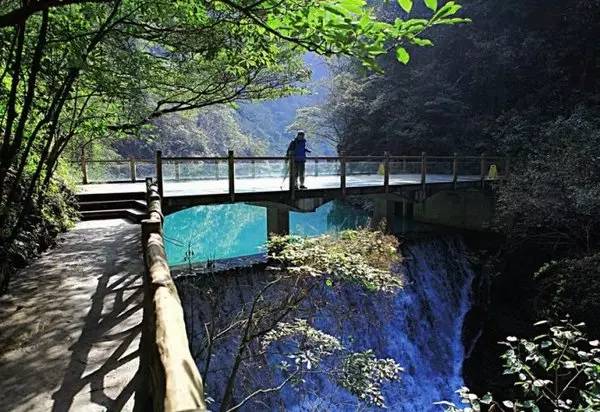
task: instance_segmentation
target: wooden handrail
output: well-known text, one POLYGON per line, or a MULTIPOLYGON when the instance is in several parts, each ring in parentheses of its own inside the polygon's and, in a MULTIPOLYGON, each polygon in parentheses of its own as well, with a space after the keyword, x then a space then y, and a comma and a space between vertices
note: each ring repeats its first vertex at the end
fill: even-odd
POLYGON ((222 157, 224 156, 215 156, 211 157, 203 156, 196 156, 174 157, 170 156, 168 157, 163 157, 164 162, 165 161, 226 161, 229 159, 228 156, 222 157))
POLYGON ((157 191, 161 198, 164 197, 164 181, 163 177, 162 156, 162 151, 157 149, 156 154, 156 163, 155 161, 156 171, 157 191))
POLYGON ((340 161, 340 186, 342 193, 342 197, 346 197, 346 158, 342 157, 340 161))
POLYGON ((384 165, 384 190, 387 194, 389 191, 389 186, 390 166, 390 157, 388 152, 385 152, 385 157, 383 167, 384 165))
POLYGON ((144 284, 144 310, 140 348, 140 369, 143 385, 136 395, 135 410, 142 411, 151 410, 157 412, 185 411, 186 410, 203 411, 207 410, 204 399, 203 382, 189 349, 182 305, 166 259, 162 229, 163 219, 160 196, 157 184, 150 179, 146 181, 147 188, 148 218, 142 221, 142 242, 145 267, 144 284))
MULTIPOLYGON (((92 160, 86 158, 84 151, 79 162, 81 167, 83 183, 120 183, 128 181, 138 182, 136 164, 154 164, 156 168, 156 175, 159 192, 164 195, 164 180, 163 171, 165 163, 175 165, 175 180, 192 180, 210 178, 210 176, 194 177, 181 176, 181 165, 187 162, 206 162, 213 163, 217 166, 216 175, 217 180, 221 177, 230 181, 229 190, 232 201, 235 197, 235 172, 231 175, 237 162, 248 162, 252 167, 252 177, 260 177, 260 173, 257 173, 256 164, 261 161, 278 161, 289 165, 288 157, 268 156, 236 156, 229 152, 227 157, 217 156, 198 156, 176 157, 162 156, 162 152, 158 151, 155 160, 133 158, 109 160, 104 159, 92 160), (129 163, 129 178, 118 179, 109 181, 103 180, 90 179, 87 168, 89 163, 111 163, 124 164, 129 163), (219 164, 227 162, 228 173, 220 176, 219 164)), ((427 169, 428 163, 434 171, 438 162, 447 163, 452 166, 453 182, 457 183, 454 175, 459 175, 459 165, 478 162, 481 166, 479 172, 482 182, 485 180, 485 166, 496 163, 506 165, 506 172, 509 172, 509 162, 506 157, 485 155, 475 156, 460 156, 456 154, 452 156, 433 156, 427 155, 425 159, 421 156, 397 156, 386 153, 382 156, 369 155, 361 156, 324 156, 306 157, 306 163, 315 163, 315 175, 319 175, 319 162, 337 162, 340 166, 340 173, 345 172, 349 175, 357 174, 356 170, 352 168, 353 164, 359 162, 381 163, 387 171, 387 179, 384 175, 384 187, 389 187, 389 178, 392 164, 402 163, 402 171, 406 173, 408 164, 415 165, 420 165, 420 173, 427 169)), ((344 175, 340 182, 340 187, 344 192, 346 180, 344 175)), ((290 190, 290 197, 294 199, 294 189, 293 186, 290 190)), ((293 172, 293 166, 288 168, 288 173, 293 172)))
POLYGON ((455 190, 457 188, 458 176, 458 157, 457 153, 454 153, 453 160, 453 186, 455 190))
MULTIPOLYGON (((228 161, 229 157, 225 156, 162 156, 163 163, 179 161, 228 161)), ((154 164, 155 159, 131 157, 122 159, 92 159, 86 158, 86 163, 126 163, 132 160, 138 163, 143 163, 154 164)), ((281 161, 288 160, 286 156, 234 156, 235 161, 281 161)), ((343 156, 348 161, 357 161, 361 160, 370 161, 383 160, 385 156, 366 155, 362 156, 343 156)), ((308 161, 339 161, 341 156, 310 156, 305 159, 308 161)), ((416 155, 391 155, 390 153, 389 158, 394 161, 407 159, 420 160, 422 156, 416 155)), ((462 156, 458 155, 459 160, 480 160, 481 156, 466 155, 462 156)), ((435 156, 427 155, 428 159, 452 160, 455 156, 435 156)), ((500 155, 485 155, 484 158, 489 159, 503 160, 507 157, 500 155)), ((81 160, 67 160, 67 162, 78 164, 81 160)))
POLYGON ((421 159, 421 180, 422 190, 424 191, 426 190, 426 186, 427 166, 427 156, 425 152, 422 152, 421 159))
POLYGON ((228 153, 228 173, 229 191, 231 202, 234 202, 235 198, 235 162, 234 153, 231 149, 228 153))
POLYGON ((87 184, 88 182, 88 176, 87 161, 85 149, 85 146, 81 146, 81 164, 82 180, 83 184, 87 184))
POLYGON ((89 163, 126 163, 132 160, 136 162, 137 163, 154 163, 154 160, 150 159, 141 158, 129 157, 131 158, 123 159, 87 159, 88 164, 89 163))
POLYGON ((289 187, 290 199, 293 201, 295 198, 296 183, 297 183, 295 168, 295 164, 293 156, 291 153, 287 159, 289 178, 289 187))

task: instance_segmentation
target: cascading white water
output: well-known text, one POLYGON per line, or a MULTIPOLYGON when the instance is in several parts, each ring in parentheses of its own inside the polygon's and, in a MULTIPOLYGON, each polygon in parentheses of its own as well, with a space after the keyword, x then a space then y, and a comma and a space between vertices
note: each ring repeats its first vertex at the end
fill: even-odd
MULTIPOLYGON (((394 358, 404 369, 400 381, 386 384, 384 393, 389 411, 439 411, 444 409, 432 403, 441 400, 455 399, 454 391, 463 386, 462 369, 464 350, 461 337, 464 318, 470 306, 471 285, 474 275, 467 260, 464 245, 458 236, 449 238, 421 240, 404 248, 405 261, 403 270, 406 281, 405 289, 394 295, 371 294, 356 286, 342 285, 324 289, 313 301, 319 301, 318 310, 309 315, 309 322, 314 326, 342 339, 345 346, 355 350, 373 349, 379 358, 394 358)), ((300 390, 289 386, 280 391, 256 398, 260 403, 247 403, 242 410, 339 411, 365 410, 364 405, 360 408, 356 398, 322 375, 315 375, 307 378, 300 390)), ((234 352, 235 342, 221 342, 213 355, 212 365, 220 365, 208 374, 208 394, 217 399, 225 383, 224 373, 234 352)), ((241 381, 252 382, 263 387, 271 386, 278 381, 278 373, 273 370, 274 359, 265 359, 262 368, 254 368, 242 375, 241 381)), ((251 294, 252 280, 236 290, 237 281, 229 283, 222 304, 234 311, 237 304, 251 294)), ((186 311, 191 303, 189 290, 181 291, 186 311)))
POLYGON ((464 245, 457 237, 443 240, 430 240, 409 246, 405 252, 409 260, 407 264, 407 287, 394 300, 394 317, 384 330, 390 345, 394 347, 394 353, 389 353, 406 369, 397 391, 391 387, 387 392, 390 409, 400 411, 418 411, 441 410, 439 406, 431 405, 436 401, 455 398, 454 391, 463 386, 462 365, 464 358, 464 349, 462 339, 462 330, 464 319, 470 307, 471 297, 471 286, 474 275, 467 260, 464 245))

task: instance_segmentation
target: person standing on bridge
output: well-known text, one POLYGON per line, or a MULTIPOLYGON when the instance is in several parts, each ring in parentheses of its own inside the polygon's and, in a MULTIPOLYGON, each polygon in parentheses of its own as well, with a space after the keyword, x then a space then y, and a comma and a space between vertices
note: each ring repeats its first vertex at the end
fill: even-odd
POLYGON ((296 188, 305 189, 307 188, 304 184, 305 178, 305 171, 306 153, 311 153, 311 151, 306 148, 305 132, 300 129, 297 134, 296 138, 290 142, 287 151, 287 157, 294 161, 294 176, 290 176, 296 188), (299 187, 298 184, 298 179, 299 181, 299 187))

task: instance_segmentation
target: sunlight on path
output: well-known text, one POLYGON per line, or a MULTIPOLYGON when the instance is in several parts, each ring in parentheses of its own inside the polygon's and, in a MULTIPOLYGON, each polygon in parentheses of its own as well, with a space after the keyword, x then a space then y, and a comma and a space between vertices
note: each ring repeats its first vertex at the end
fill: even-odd
POLYGON ((7 295, 0 297, 0 380, 2 387, 0 394, 0 409, 4 411, 109 411, 132 410, 138 365, 138 351, 142 313, 142 265, 138 226, 116 219, 78 223, 75 229, 64 235, 60 244, 14 276, 7 295))

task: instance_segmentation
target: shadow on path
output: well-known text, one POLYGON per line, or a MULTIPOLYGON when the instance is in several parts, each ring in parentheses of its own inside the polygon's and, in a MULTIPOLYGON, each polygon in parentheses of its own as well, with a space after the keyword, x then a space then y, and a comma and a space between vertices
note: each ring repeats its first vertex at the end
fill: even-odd
POLYGON ((140 255, 139 227, 118 220, 97 222, 83 222, 74 230, 66 235, 63 243, 17 275, 10 294, 0 300, 0 379, 3 383, 0 405, 10 411, 50 410, 55 411, 119 411, 132 409, 138 366, 138 352, 142 315, 142 263, 140 255))

